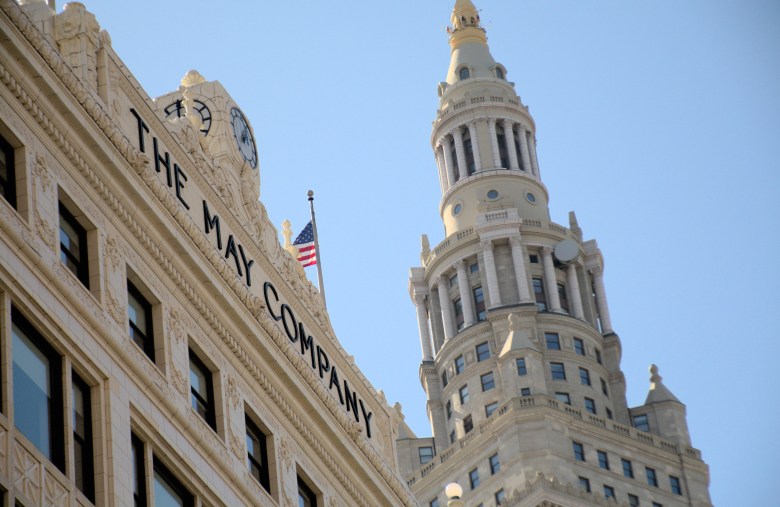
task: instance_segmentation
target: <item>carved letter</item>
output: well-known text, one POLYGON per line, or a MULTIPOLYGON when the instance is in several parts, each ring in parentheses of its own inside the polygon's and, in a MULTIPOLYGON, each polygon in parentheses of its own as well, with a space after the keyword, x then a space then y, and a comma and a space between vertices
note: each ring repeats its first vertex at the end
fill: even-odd
POLYGON ((344 405, 344 400, 339 382, 337 373, 337 369, 334 365, 331 369, 331 373, 329 385, 329 389, 332 389, 335 385, 339 398, 341 404, 344 405))
POLYGON ((269 313, 274 320, 277 321, 281 320, 282 316, 277 316, 273 311, 271 307, 269 298, 268 293, 269 287, 272 292, 277 303, 279 301, 277 292, 274 286, 269 282, 264 282, 264 294, 266 305, 269 313))
POLYGON ((357 392, 350 392, 348 382, 344 379, 344 389, 346 397, 346 412, 352 411, 356 422, 359 422, 359 418, 357 396, 357 392))
POLYGON ((134 108, 131 108, 130 110, 132 114, 136 117, 138 124, 139 148, 142 153, 145 153, 145 142, 144 131, 149 134, 149 128, 144 122, 140 115, 136 112, 134 108))
POLYGON ((168 152, 164 152, 164 157, 160 156, 157 138, 153 136, 153 147, 155 162, 155 168, 157 173, 161 172, 160 165, 164 165, 166 169, 167 183, 169 187, 172 187, 172 182, 170 162, 170 157, 168 152))
POLYGON ((310 351, 311 360, 311 364, 312 370, 316 368, 314 348, 313 345, 313 337, 306 335, 303 324, 299 322, 299 328, 300 344, 301 354, 305 356, 306 354, 306 350, 310 351))
POLYGON ((239 276, 242 276, 242 272, 234 239, 233 235, 231 234, 228 239, 226 247, 225 256, 226 260, 231 254, 233 255, 237 271, 239 276))
POLYGON ((328 357, 324 350, 319 347, 321 346, 316 346, 317 352, 317 359, 319 374, 321 378, 324 378, 323 372, 326 372, 330 370, 329 358, 328 357))
POLYGON ((363 414, 366 430, 367 437, 371 439, 371 432, 370 421, 373 415, 373 412, 366 412, 364 404, 362 398, 359 402, 362 414, 363 414))
POLYGON ((174 169, 175 187, 176 195, 180 202, 189 210, 190 206, 185 201, 182 196, 180 191, 184 188, 184 184, 181 180, 187 181, 188 179, 186 175, 176 163, 174 163, 174 169))
POLYGON ((281 316, 286 334, 292 343, 298 340, 298 325, 294 315, 290 307, 286 304, 281 304, 281 316), (290 326, 294 330, 295 334, 293 335, 290 330, 290 326), (287 315, 289 315, 289 319, 291 320, 292 324, 288 323, 287 315))
MULTIPOLYGON (((205 233, 208 235, 211 229, 216 229, 217 239, 217 245, 219 250, 221 250, 222 246, 220 224, 219 216, 215 214, 212 218, 206 201, 203 200, 204 217, 205 227, 205 233)), ((277 292, 273 288, 275 296, 277 292)), ((267 281, 265 285, 270 285, 267 281)), ((266 296, 266 302, 267 300, 267 294, 266 296)))
POLYGON ((247 261, 247 260, 243 247, 239 244, 238 248, 246 271, 246 278, 247 286, 251 286, 251 279, 250 270, 255 261, 251 260, 247 261))

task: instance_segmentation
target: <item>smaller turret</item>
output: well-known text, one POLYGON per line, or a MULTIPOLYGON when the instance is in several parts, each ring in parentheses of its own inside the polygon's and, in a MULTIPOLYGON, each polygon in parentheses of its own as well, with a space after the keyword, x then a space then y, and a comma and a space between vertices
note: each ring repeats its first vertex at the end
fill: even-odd
POLYGON ((657 366, 653 364, 649 367, 650 375, 650 388, 644 405, 631 410, 635 424, 638 418, 649 427, 649 431, 673 442, 687 446, 691 446, 690 435, 688 430, 685 405, 664 385, 657 366))

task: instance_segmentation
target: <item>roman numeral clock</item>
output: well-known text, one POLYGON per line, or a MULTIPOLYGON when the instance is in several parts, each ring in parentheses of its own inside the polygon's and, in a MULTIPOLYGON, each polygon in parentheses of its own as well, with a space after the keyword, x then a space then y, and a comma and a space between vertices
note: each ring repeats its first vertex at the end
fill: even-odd
POLYGON ((253 135, 248 123, 243 114, 238 108, 234 107, 230 111, 230 121, 234 137, 238 146, 239 151, 243 158, 253 169, 257 167, 257 151, 253 135))

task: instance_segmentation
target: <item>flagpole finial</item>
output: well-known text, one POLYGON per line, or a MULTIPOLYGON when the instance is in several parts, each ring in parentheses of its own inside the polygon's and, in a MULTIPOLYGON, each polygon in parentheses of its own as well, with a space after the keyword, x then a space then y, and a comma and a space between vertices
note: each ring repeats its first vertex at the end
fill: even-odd
POLYGON ((307 193, 308 197, 308 200, 311 201, 313 200, 314 193, 313 190, 309 190, 307 193))

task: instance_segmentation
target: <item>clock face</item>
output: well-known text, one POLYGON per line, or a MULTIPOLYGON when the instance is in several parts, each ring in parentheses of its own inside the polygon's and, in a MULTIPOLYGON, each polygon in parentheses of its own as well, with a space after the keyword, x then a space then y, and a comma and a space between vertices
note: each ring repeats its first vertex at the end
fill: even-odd
MULTIPOLYGON (((196 99, 193 102, 193 108, 200 117, 202 124, 200 131, 205 137, 210 129, 212 119, 210 111, 205 103, 204 103, 196 99)), ((168 119, 177 118, 186 116, 186 111, 182 100, 177 100, 164 108, 165 118, 168 119)))
POLYGON ((231 115, 231 122, 235 139, 238 145, 239 151, 252 168, 255 168, 257 164, 257 152, 252 134, 248 124, 243 114, 236 108, 232 108, 230 113, 231 115))

